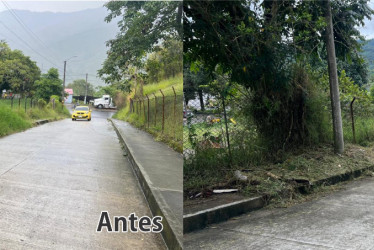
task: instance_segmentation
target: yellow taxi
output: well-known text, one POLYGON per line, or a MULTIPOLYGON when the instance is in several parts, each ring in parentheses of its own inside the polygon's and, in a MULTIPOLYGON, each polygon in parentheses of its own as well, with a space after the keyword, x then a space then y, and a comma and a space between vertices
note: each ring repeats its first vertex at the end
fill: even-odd
POLYGON ((74 121, 78 119, 85 119, 89 121, 91 120, 91 109, 87 106, 77 106, 73 111, 72 117, 72 121, 74 121))

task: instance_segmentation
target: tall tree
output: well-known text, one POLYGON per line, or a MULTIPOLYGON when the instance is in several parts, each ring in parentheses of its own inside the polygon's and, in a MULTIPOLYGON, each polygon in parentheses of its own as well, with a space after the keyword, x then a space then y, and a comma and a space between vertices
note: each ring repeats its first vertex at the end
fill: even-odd
MULTIPOLYGON (((307 108, 308 89, 311 84, 305 65, 313 65, 324 60, 327 67, 327 58, 325 32, 326 23, 324 1, 306 1, 286 0, 272 1, 242 0, 240 1, 185 1, 183 21, 184 29, 184 55, 186 61, 201 61, 211 73, 219 64, 223 71, 231 76, 230 80, 250 89, 252 93, 250 113, 259 128, 259 132, 273 141, 276 148, 280 145, 303 143, 308 135, 308 124, 305 120, 307 108)), ((357 26, 362 25, 365 18, 369 18, 373 12, 367 5, 368 0, 358 1, 332 1, 332 15, 334 22, 334 32, 336 44, 336 54, 339 59, 348 61, 360 46, 357 40, 359 33, 357 26)))
POLYGON ((128 70, 130 66, 140 67, 144 67, 142 58, 148 53, 152 51, 153 47, 162 41, 172 38, 181 40, 182 34, 182 9, 183 5, 181 1, 110 1, 105 5, 110 12, 105 21, 110 22, 119 16, 120 20, 118 23, 120 31, 115 38, 106 42, 109 49, 107 58, 104 63, 102 68, 98 72, 99 76, 107 83, 118 81, 122 81, 128 83, 129 74, 128 70))
POLYGON ((40 70, 37 66, 35 62, 30 59, 30 57, 24 55, 22 51, 16 50, 11 50, 8 45, 4 42, 0 42, 0 89, 11 89, 14 93, 30 94, 33 90, 34 81, 40 78, 40 70))
POLYGON ((42 75, 41 79, 35 82, 35 87, 36 91, 35 94, 37 98, 41 98, 45 100, 45 101, 49 101, 50 97, 53 95, 57 95, 59 96, 62 90, 62 81, 59 77, 58 70, 55 68, 50 68, 47 73, 42 75))
MULTIPOLYGON (((79 80, 75 80, 67 85, 67 88, 72 88, 74 93, 74 95, 85 95, 86 87, 86 83, 85 79, 77 79, 79 80)), ((87 95, 92 96, 94 95, 95 91, 93 86, 91 83, 87 82, 87 95)))

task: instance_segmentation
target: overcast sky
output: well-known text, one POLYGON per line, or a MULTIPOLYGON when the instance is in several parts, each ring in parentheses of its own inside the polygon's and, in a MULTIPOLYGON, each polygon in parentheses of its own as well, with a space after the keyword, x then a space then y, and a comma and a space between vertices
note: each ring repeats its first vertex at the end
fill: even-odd
MULTIPOLYGON (((41 12, 45 11, 58 12, 71 12, 78 11, 86 9, 102 7, 107 0, 103 0, 91 1, 88 0, 84 1, 76 1, 72 0, 58 1, 47 0, 39 1, 34 1, 30 0, 26 1, 10 0, 4 2, 6 2, 9 7, 13 9, 26 10, 41 12)), ((366 25, 360 28, 361 33, 368 39, 374 38, 374 20, 370 21, 366 20, 366 25)), ((6 8, 1 0, 0 3, 0 12, 6 10, 6 8)), ((369 2, 370 7, 374 9, 374 0, 371 0, 370 4, 369 2)))
MULTIPOLYGON (((12 9, 24 10, 28 10, 38 12, 50 11, 51 12, 73 12, 93 8, 97 8, 102 7, 106 0, 96 1, 72 1, 74 0, 56 1, 47 0, 41 1, 31 1, 33 0, 25 1, 21 1, 9 0, 4 2, 12 9)), ((0 5, 0 12, 6 10, 5 4, 1 0, 0 5)))

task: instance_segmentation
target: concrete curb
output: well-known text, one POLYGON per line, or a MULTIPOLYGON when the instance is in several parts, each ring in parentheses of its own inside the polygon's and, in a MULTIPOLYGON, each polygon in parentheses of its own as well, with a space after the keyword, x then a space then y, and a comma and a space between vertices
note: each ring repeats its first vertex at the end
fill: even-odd
POLYGON ((49 120, 45 119, 47 120, 40 120, 33 122, 33 126, 37 126, 47 123, 54 121, 53 119, 47 119, 49 120))
POLYGON ((256 210, 262 208, 266 205, 266 199, 263 197, 255 197, 238 201, 208 209, 200 211, 196 213, 191 214, 187 214, 183 216, 183 228, 184 234, 192 231, 204 228, 209 224, 221 222, 244 213, 256 210))
POLYGON ((154 194, 152 190, 147 182, 147 178, 144 175, 141 170, 140 164, 139 164, 134 156, 133 152, 129 149, 124 138, 115 124, 112 119, 108 118, 108 119, 112 124, 122 145, 123 145, 125 149, 128 154, 128 157, 132 165, 134 171, 137 177, 144 194, 149 206, 151 211, 154 216, 163 216, 163 230, 161 233, 166 244, 169 249, 183 249, 182 239, 178 239, 176 232, 174 232, 167 218, 161 208, 162 206, 156 199, 154 194))
MULTIPOLYGON (((205 228, 207 225, 220 222, 226 221, 231 218, 249 212, 260 209, 266 206, 268 202, 272 197, 265 196, 246 199, 239 201, 234 202, 204 210, 191 214, 187 214, 183 216, 183 228, 184 234, 197 230, 205 228)), ((294 187, 302 192, 306 188, 312 189, 321 185, 327 186, 336 184, 340 182, 346 181, 361 176, 364 172, 369 170, 374 171, 374 166, 371 166, 364 168, 341 174, 329 177, 313 182, 308 186, 294 187)), ((281 193, 282 191, 278 192, 281 193)))

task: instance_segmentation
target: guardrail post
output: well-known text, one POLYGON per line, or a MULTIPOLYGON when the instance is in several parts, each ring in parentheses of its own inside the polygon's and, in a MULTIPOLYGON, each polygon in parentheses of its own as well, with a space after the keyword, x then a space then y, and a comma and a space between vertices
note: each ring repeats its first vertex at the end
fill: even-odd
POLYGON ((159 90, 161 93, 163 98, 162 107, 162 134, 164 131, 164 127, 165 113, 165 109, 164 111, 165 107, 165 97, 161 89, 159 90))

